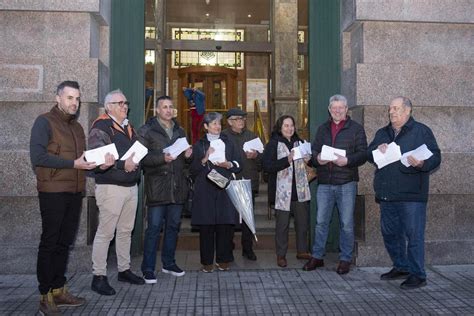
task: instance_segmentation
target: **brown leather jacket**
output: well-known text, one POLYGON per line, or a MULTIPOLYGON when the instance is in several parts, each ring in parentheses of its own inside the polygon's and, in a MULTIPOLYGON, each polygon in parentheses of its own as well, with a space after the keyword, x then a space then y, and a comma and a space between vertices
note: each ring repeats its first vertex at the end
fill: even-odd
MULTIPOLYGON (((50 112, 40 115, 37 119, 37 121, 46 119, 49 126, 49 138, 47 146, 47 156, 56 156, 48 160, 47 166, 40 164, 33 164, 37 179, 37 188, 39 192, 68 192, 75 193, 85 191, 85 171, 73 168, 74 160, 81 156, 85 149, 85 135, 82 126, 76 121, 76 116, 63 113, 56 105, 50 112)), ((47 131, 39 130, 35 131, 36 121, 31 133, 44 133, 47 131)))

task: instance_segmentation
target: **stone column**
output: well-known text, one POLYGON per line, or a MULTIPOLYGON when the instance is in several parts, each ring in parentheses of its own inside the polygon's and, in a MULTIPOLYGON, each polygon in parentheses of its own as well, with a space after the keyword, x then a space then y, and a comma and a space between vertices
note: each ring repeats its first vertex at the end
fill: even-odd
MULTIPOLYGON (((0 27, 1 31, 0 50, 0 124, 2 131, 0 138, 0 210, 2 217, 0 224, 0 238, 2 245, 2 258, 0 265, 1 273, 34 273, 36 269, 36 259, 41 230, 41 222, 36 187, 36 179, 31 167, 29 156, 29 143, 31 127, 37 116, 50 110, 55 104, 55 89, 60 82, 66 80, 77 80, 81 86, 81 96, 82 102, 79 121, 87 134, 91 122, 97 115, 97 107, 108 87, 108 40, 110 13, 110 2, 97 0, 74 2, 63 2, 47 1, 40 4, 30 1, 3 1, 0 5, 0 27)), ((85 197, 78 235, 69 265, 69 271, 79 270, 90 271, 90 248, 87 244, 87 199, 85 197)))
POLYGON ((166 14, 165 9, 164 0, 155 0, 155 25, 156 29, 155 54, 155 80, 154 85, 155 95, 155 99, 160 96, 166 94, 165 85, 165 79, 166 67, 165 69, 166 54, 163 47, 167 35, 166 33, 165 20, 166 14))
MULTIPOLYGON (((374 138, 375 131, 388 123, 387 106, 394 97, 402 95, 411 99, 414 106, 413 115, 416 120, 430 126, 441 150, 442 160, 440 168, 431 175, 425 239, 426 264, 474 263, 474 193, 472 160, 474 152, 472 132, 474 77, 474 57, 472 51, 472 35, 474 31, 473 7, 472 2, 451 0, 437 1, 416 1, 396 0, 386 1, 344 0, 343 5, 343 59, 342 92, 350 97, 350 103, 357 106, 352 115, 364 124, 369 142, 374 138)), ((360 173, 359 193, 365 197, 364 238, 358 242, 357 265, 389 265, 390 261, 382 241, 380 230, 379 206, 375 202, 372 188, 374 167, 366 163, 360 173)))
POLYGON ((274 101, 273 114, 274 120, 284 114, 292 115, 296 121, 296 126, 300 126, 298 111, 298 102, 299 98, 298 93, 297 58, 298 54, 297 37, 298 23, 297 4, 298 0, 273 0, 273 26, 272 39, 274 46, 274 52, 272 60, 272 65, 274 82, 273 87, 273 103, 274 101))

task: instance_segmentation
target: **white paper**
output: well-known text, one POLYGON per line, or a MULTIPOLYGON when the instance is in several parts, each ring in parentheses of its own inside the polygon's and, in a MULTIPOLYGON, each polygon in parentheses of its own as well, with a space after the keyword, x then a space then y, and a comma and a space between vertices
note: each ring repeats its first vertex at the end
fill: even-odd
POLYGON ((326 161, 332 161, 337 160, 338 157, 334 154, 337 154, 341 156, 346 157, 346 151, 342 149, 338 149, 330 146, 324 145, 322 147, 321 155, 320 159, 326 161))
POLYGON ((172 145, 167 147, 163 149, 163 153, 168 153, 174 158, 178 157, 181 153, 187 150, 190 146, 190 145, 187 140, 186 137, 181 137, 176 140, 172 145))
POLYGON ((101 165, 105 163, 105 155, 108 153, 112 154, 116 161, 119 157, 116 147, 114 143, 112 143, 107 145, 90 150, 86 151, 85 152, 85 157, 88 162, 95 162, 97 166, 98 165, 101 165))
POLYGON ((399 145, 398 146, 395 142, 389 143, 386 151, 384 155, 379 149, 372 151, 374 161, 377 165, 378 169, 380 169, 387 165, 397 161, 401 159, 401 153, 399 145))
POLYGON ((243 144, 243 148, 244 152, 259 151, 257 152, 263 153, 264 147, 263 143, 261 142, 260 138, 256 138, 246 142, 243 144))
POLYGON ((216 139, 218 140, 212 140, 210 143, 210 147, 214 148, 214 152, 209 155, 209 160, 213 163, 219 163, 224 162, 226 161, 225 152, 225 143, 220 139, 216 139))
POLYGON ((408 156, 413 156, 415 159, 420 160, 426 160, 432 156, 433 154, 427 147, 425 143, 414 150, 404 153, 401 157, 401 163, 407 167, 411 167, 407 160, 408 156))
POLYGON ((299 146, 297 147, 292 148, 293 156, 293 160, 303 159, 301 158, 303 158, 303 154, 302 154, 299 146))
POLYGON ((148 149, 138 141, 135 141, 135 142, 129 149, 121 158, 120 160, 124 160, 128 159, 131 155, 132 153, 136 153, 133 157, 133 162, 137 164, 147 155, 148 151, 148 149))
POLYGON ((305 140, 302 142, 300 141, 298 146, 300 151, 303 157, 304 156, 310 156, 312 155, 311 144, 305 140))

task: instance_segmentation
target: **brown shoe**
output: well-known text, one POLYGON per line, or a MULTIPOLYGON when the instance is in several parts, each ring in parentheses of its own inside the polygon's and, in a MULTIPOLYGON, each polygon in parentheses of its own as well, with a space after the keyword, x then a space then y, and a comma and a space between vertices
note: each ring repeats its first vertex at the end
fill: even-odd
POLYGON ((324 261, 323 259, 319 259, 312 257, 310 257, 310 260, 304 265, 303 270, 306 271, 312 271, 319 267, 323 267, 324 265, 324 261))
POLYGON ((55 304, 59 307, 63 306, 67 306, 74 307, 83 305, 86 301, 84 298, 79 297, 72 295, 67 289, 65 285, 64 287, 52 290, 52 293, 55 304))
POLYGON ((351 262, 341 260, 336 270, 337 273, 340 274, 340 275, 349 273, 350 269, 351 262))
POLYGON ((287 261, 285 257, 286 256, 277 256, 277 264, 278 266, 283 268, 287 266, 287 261))
POLYGON ((226 271, 230 270, 230 266, 229 263, 216 263, 216 266, 218 270, 222 271, 226 271))
POLYGON ((296 258, 300 260, 307 260, 311 259, 311 254, 307 252, 297 252, 296 258))
POLYGON ((56 305, 53 298, 52 292, 50 291, 45 295, 41 295, 41 297, 39 307, 39 311, 40 315, 46 315, 57 316, 62 315, 62 314, 56 305))

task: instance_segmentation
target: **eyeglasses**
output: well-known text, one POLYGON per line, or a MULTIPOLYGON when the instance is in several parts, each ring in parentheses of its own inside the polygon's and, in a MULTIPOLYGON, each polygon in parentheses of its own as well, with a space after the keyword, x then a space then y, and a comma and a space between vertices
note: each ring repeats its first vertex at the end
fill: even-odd
POLYGON ((114 102, 109 102, 109 104, 117 105, 121 107, 127 106, 127 108, 130 104, 130 102, 126 101, 118 101, 114 102))
POLYGON ((244 117, 238 117, 236 118, 231 118, 228 120, 235 121, 244 121, 247 119, 244 117))

